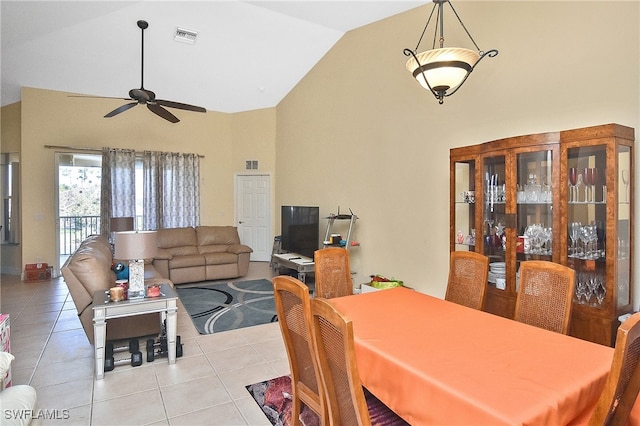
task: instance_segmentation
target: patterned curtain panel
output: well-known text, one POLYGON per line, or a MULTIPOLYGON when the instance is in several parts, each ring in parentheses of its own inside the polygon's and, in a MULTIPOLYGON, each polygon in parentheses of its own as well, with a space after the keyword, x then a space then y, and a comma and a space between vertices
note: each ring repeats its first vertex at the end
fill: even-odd
POLYGON ((105 147, 102 150, 101 179, 100 216, 100 233, 105 236, 109 236, 110 232, 109 228, 110 224, 112 204, 111 191, 111 170, 109 160, 109 148, 105 147))
POLYGON ((157 152, 144 152, 144 189, 145 229, 152 229, 195 226, 200 224, 199 205, 199 156, 195 154, 188 154, 157 152))
POLYGON ((135 162, 136 158, 135 151, 131 150, 127 150, 103 148, 102 167, 101 210, 101 233, 104 235, 109 235, 109 226, 111 217, 136 217, 135 202, 135 162))
POLYGON ((163 188, 162 175, 160 168, 160 152, 155 152, 145 151, 143 155, 143 184, 144 188, 143 193, 144 229, 149 230, 155 230, 161 228, 158 224, 162 224, 163 213, 162 204, 159 200, 162 200, 162 194, 161 189, 163 188))

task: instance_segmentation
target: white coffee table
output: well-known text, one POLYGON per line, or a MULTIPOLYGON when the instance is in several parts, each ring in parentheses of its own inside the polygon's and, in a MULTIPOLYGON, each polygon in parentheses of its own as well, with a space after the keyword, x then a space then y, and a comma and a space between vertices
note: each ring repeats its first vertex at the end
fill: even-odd
POLYGON ((95 362, 96 379, 103 379, 104 373, 106 334, 107 321, 114 318, 134 316, 157 312, 161 313, 161 322, 166 324, 166 329, 168 349, 168 364, 174 364, 176 360, 177 314, 177 296, 170 284, 164 283, 161 287, 161 296, 149 298, 134 299, 112 303, 109 298, 108 292, 102 291, 95 292, 93 302, 94 320, 95 362))

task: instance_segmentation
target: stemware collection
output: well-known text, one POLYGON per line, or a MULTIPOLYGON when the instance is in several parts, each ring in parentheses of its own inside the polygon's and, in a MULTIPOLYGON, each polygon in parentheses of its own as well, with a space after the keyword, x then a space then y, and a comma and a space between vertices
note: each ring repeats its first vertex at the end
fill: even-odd
POLYGON ((601 306, 606 296, 606 288, 605 277, 603 273, 598 273, 583 271, 578 271, 576 278, 576 284, 574 294, 574 298, 578 303, 597 307, 597 306, 601 306))
POLYGON ((529 249, 524 251, 531 254, 552 255, 552 228, 543 226, 542 224, 531 224, 525 229, 524 236, 529 240, 529 249))
POLYGON ((625 202, 629 201, 628 196, 629 198, 629 185, 630 181, 629 179, 630 177, 629 170, 625 169, 621 171, 622 179, 624 186, 625 184, 625 202))
MULTIPOLYGON (((583 173, 579 174, 577 167, 571 167, 568 174, 569 184, 569 202, 575 203, 582 202, 597 202, 595 186, 598 180, 598 169, 594 167, 587 167, 583 169, 583 173), (580 192, 580 187, 584 185, 584 197, 581 201, 580 192)), ((605 202, 606 188, 604 185, 603 188, 602 202, 605 202)))
POLYGON ((601 249, 598 249, 598 230, 596 224, 583 225, 579 222, 573 222, 569 224, 569 236, 571 240, 571 245, 569 257, 574 258, 594 260, 605 256, 605 251, 601 249), (578 242, 582 242, 579 246, 578 242))
MULTIPOLYGON (((576 221, 569 224, 569 232, 570 244, 568 257, 587 260, 595 260, 605 257, 605 250, 598 248, 599 239, 597 226, 593 224, 586 224, 576 221)), ((598 169, 594 167, 586 167, 581 170, 575 167, 571 167, 568 172, 569 188, 569 203, 596 203, 596 184, 598 180, 598 169)), ((574 298, 578 303, 596 307, 602 306, 606 295, 606 287, 605 278, 602 272, 586 271, 580 271, 576 277, 576 284, 574 298)), ((527 225, 524 232, 525 242, 525 254, 552 255, 553 251, 552 246, 553 235, 552 228, 539 223, 527 225)), ((522 187, 518 184, 517 203, 546 202, 551 202, 551 188, 545 185, 536 185, 535 175, 522 187)), ((496 185, 494 180, 490 180, 487 197, 489 203, 505 201, 504 185, 496 185)), ((621 170, 622 183, 628 188, 629 182, 629 170, 621 170)), ((606 202, 606 186, 603 186, 602 197, 602 202, 606 202)), ((490 223, 490 230, 494 223, 490 223)))

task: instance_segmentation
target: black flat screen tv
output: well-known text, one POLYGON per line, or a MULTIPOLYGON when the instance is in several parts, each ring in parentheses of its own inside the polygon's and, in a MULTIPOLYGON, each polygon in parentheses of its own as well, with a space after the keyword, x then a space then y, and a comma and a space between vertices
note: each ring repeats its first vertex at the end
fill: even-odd
POLYGON ((305 206, 281 206, 281 247, 283 251, 299 254, 313 259, 315 250, 318 250, 319 240, 319 207, 305 206))

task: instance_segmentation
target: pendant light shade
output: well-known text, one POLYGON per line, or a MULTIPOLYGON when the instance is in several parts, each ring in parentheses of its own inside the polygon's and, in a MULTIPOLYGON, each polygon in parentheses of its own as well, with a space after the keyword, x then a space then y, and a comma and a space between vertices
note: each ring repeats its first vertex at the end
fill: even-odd
POLYGON ((441 91, 445 92, 450 89, 454 89, 461 85, 466 77, 480 57, 477 52, 463 48, 440 48, 423 52, 411 58, 407 61, 406 67, 423 87, 428 90, 441 91))
POLYGON ((462 22, 449 0, 434 0, 434 5, 426 25, 415 49, 404 49, 404 54, 410 57, 406 64, 407 69, 422 87, 432 92, 442 105, 444 97, 452 96, 466 80, 477 64, 486 56, 494 57, 499 53, 495 49, 485 52, 481 51, 462 22), (476 51, 460 47, 444 48, 444 28, 443 7, 445 3, 449 4, 454 14, 476 48, 476 51), (417 53, 422 38, 426 32, 432 17, 437 8, 436 26, 434 34, 433 49, 417 53), (436 35, 439 29, 439 48, 436 48, 436 35))

